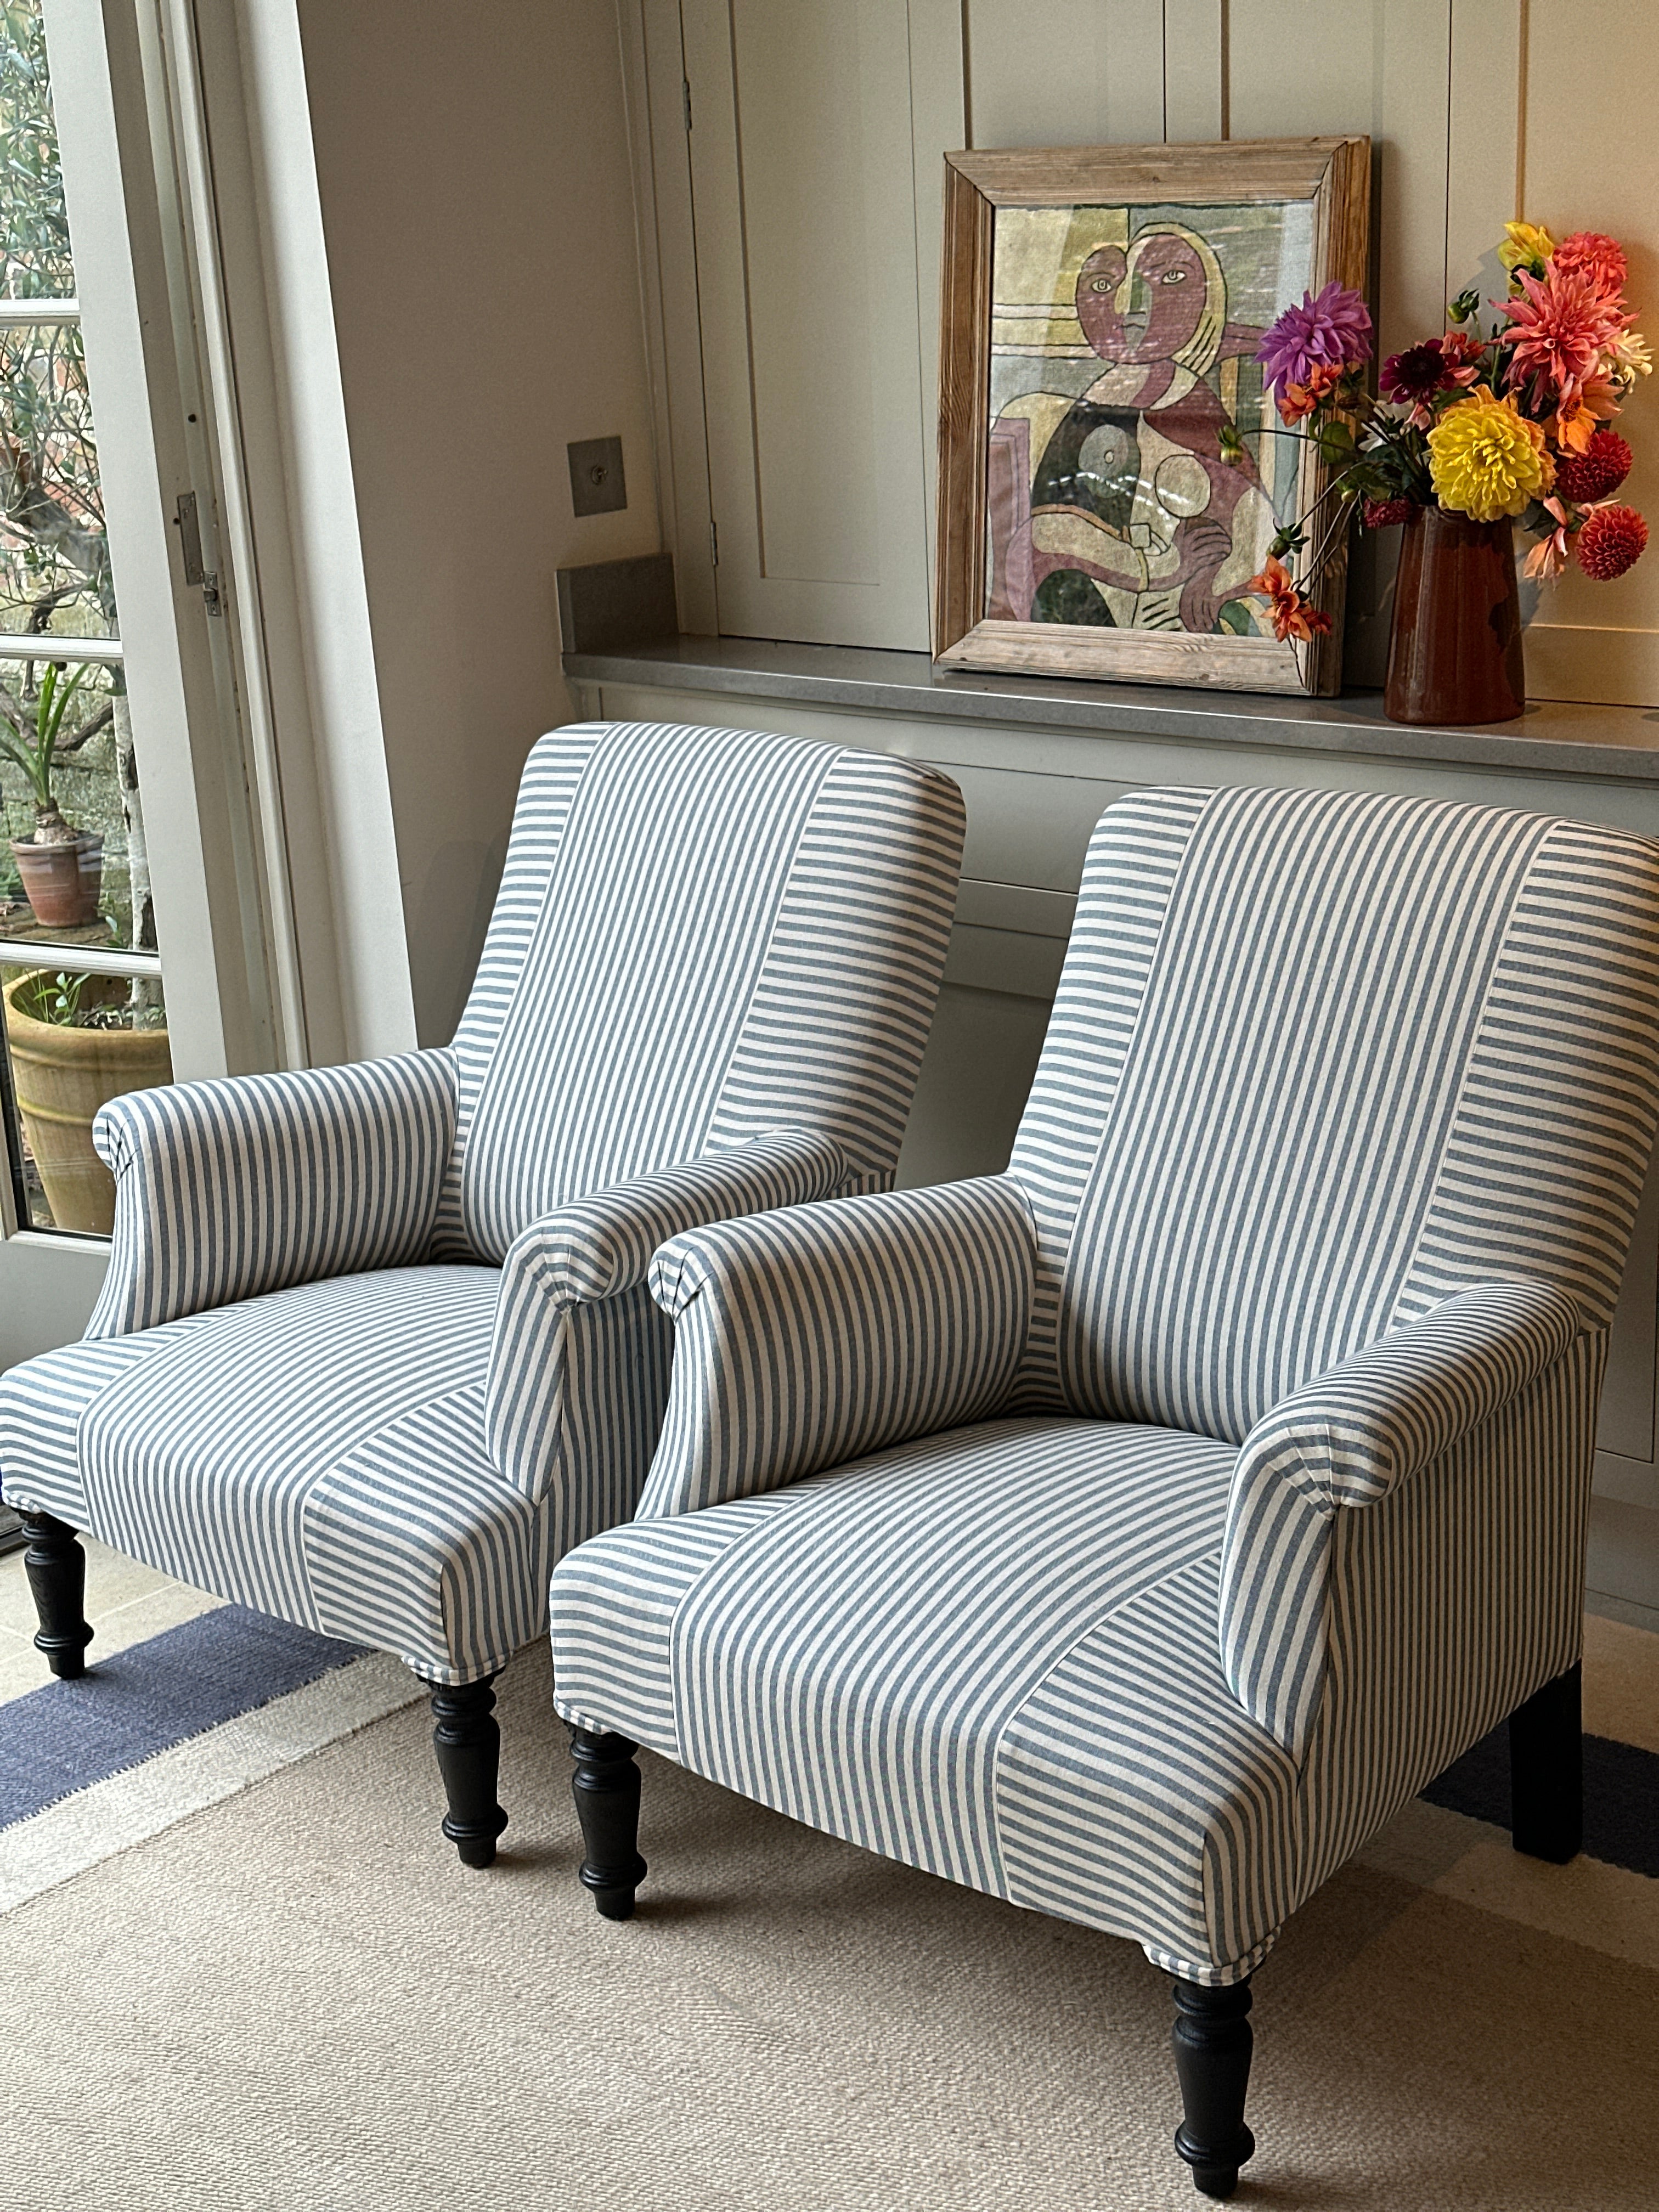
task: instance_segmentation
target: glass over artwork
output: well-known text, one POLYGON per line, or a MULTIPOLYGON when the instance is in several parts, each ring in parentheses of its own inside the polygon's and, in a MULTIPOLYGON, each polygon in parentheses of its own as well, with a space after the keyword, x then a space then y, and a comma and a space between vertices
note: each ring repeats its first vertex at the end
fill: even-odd
POLYGON ((1272 637, 1269 609, 1244 588, 1261 569, 1275 533, 1296 514, 1301 444, 1282 432, 1254 356, 1266 329, 1308 286, 1313 263, 1312 200, 1230 206, 1000 206, 994 217, 989 411, 987 618, 1022 623, 1272 637))

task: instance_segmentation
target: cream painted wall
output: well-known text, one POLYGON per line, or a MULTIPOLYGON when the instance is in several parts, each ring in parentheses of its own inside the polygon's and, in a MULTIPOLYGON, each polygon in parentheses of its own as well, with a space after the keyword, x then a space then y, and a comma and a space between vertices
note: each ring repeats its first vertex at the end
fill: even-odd
POLYGON ((608 0, 494 0, 487 9, 459 9, 441 0, 301 0, 301 20, 419 1034, 425 1043, 447 1040, 471 979, 496 884, 518 773, 533 738, 574 711, 560 672, 554 571, 560 566, 655 550, 659 542, 617 13, 608 0), (630 503, 625 512, 578 520, 571 509, 566 441, 621 434, 630 503))

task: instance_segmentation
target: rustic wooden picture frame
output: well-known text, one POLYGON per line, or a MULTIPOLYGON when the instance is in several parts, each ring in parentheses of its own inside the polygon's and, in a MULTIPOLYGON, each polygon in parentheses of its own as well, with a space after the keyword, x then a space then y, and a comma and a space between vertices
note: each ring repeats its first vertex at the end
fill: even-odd
MULTIPOLYGON (((1359 137, 1224 143, 951 153, 945 158, 940 380, 938 561, 935 601, 934 657, 945 665, 1261 691, 1332 694, 1340 687, 1345 562, 1334 561, 1312 602, 1331 618, 1333 630, 1307 644, 1216 631, 1153 629, 986 618, 994 246, 996 210, 1004 207, 1221 207, 1312 200, 1311 292, 1334 280, 1363 291, 1368 266, 1370 145, 1359 137)), ((1297 506, 1304 512, 1324 491, 1329 471, 1310 445, 1303 448, 1297 506)))

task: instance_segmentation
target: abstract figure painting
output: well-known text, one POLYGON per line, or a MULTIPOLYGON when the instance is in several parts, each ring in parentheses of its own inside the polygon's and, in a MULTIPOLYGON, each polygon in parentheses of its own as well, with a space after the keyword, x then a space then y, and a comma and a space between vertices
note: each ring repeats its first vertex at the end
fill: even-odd
POLYGON ((1317 445, 1279 421, 1255 354, 1283 308, 1330 282, 1364 283, 1369 145, 1363 139, 955 155, 947 157, 940 446, 940 542, 936 653, 948 665, 1275 690, 1334 691, 1339 679, 1341 574, 1335 566, 1308 637, 1279 637, 1263 580, 1278 539, 1318 498, 1326 466, 1317 445))

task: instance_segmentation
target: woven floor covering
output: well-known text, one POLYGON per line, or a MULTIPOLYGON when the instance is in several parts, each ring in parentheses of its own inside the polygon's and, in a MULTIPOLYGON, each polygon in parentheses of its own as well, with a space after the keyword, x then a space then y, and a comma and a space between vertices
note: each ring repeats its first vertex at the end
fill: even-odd
MULTIPOLYGON (((1136 1948, 879 1862, 647 1759, 641 1844, 653 1871, 633 1923, 601 1923, 574 1881, 578 1850, 544 1656, 528 1651, 501 1683, 508 1847, 491 1873, 466 1873, 441 1840, 424 1707, 395 1709, 25 1899, 0 1917, 6 2089, 5 2203, 94 2212, 1147 2212, 1200 2203, 1173 2160, 1168 1990, 1136 1948)), ((1250 2116, 1261 2147, 1237 2203, 1305 2212, 1651 2212, 1659 2195, 1659 1879, 1602 1859, 1558 1870, 1516 1858, 1501 1826, 1445 1803, 1419 1802, 1297 1918, 1255 1981, 1257 2053, 1250 2116)), ((1589 1725, 1659 1762, 1659 1636, 1592 1621, 1589 1725)), ((1644 1816, 1626 1802, 1604 1848, 1640 1859, 1644 1816)), ((1442 1795, 1479 1804, 1474 1770, 1442 1795)))

